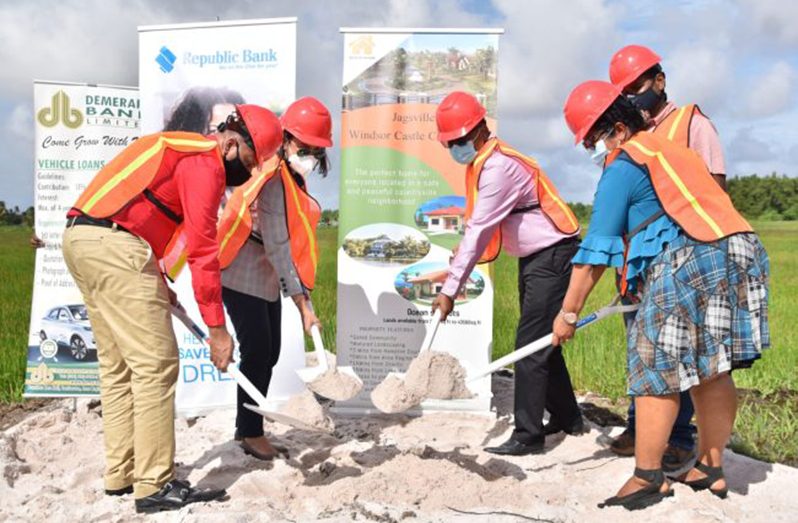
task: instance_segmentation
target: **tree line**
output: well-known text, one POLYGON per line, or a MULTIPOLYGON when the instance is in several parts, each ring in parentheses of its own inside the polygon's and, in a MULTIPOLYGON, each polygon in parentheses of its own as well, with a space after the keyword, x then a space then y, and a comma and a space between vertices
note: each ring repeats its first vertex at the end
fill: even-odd
POLYGON ((22 225, 30 227, 34 226, 34 209, 32 206, 22 211, 17 205, 9 209, 4 201, 0 201, 0 225, 22 225))

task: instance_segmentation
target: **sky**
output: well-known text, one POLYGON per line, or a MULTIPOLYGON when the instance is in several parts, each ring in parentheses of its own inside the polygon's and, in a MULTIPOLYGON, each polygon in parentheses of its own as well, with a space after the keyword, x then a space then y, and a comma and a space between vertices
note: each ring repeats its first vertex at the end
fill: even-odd
MULTIPOLYGON (((721 136, 729 176, 772 173, 798 176, 798 23, 798 2, 779 0, 673 0, 666 2, 619 0, 343 0, 331 1, 238 0, 231 2, 188 0, 0 0, 0 127, 4 132, 0 150, 0 200, 25 208, 33 203, 33 140, 32 79, 124 85, 138 85, 138 25, 298 16, 297 96, 314 95, 323 101, 334 115, 334 138, 339 136, 343 43, 339 27, 485 27, 506 29, 499 42, 499 136, 517 148, 536 158, 568 200, 590 203, 600 173, 582 149, 576 147, 562 117, 562 106, 570 90, 584 79, 607 79, 609 60, 615 51, 631 43, 650 46, 662 56, 669 98, 678 104, 697 103, 713 121, 721 136)), ((325 180, 312 180, 311 189, 325 208, 338 208, 338 149, 332 151, 333 171, 325 180)))

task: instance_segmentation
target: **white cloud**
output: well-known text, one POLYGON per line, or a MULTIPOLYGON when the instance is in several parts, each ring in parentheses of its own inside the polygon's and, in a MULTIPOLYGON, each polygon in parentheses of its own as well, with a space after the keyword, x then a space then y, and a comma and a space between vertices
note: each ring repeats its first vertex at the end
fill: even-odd
POLYGON ((794 97, 793 92, 797 79, 796 71, 788 63, 781 61, 776 63, 762 76, 755 76, 750 80, 751 84, 745 94, 745 107, 747 116, 758 118, 774 115, 791 108, 794 97))
POLYGON ((735 94, 731 88, 733 76, 732 58, 726 50, 710 43, 711 44, 683 44, 668 52, 663 62, 667 77, 667 93, 677 104, 696 103, 711 114, 728 107, 730 94, 735 94))
POLYGON ((789 47, 798 45, 798 2, 787 0, 741 0, 742 14, 741 18, 752 34, 789 47))
POLYGON ((33 109, 31 104, 26 103, 22 103, 17 105, 11 110, 9 115, 6 119, 6 133, 26 141, 31 141, 34 135, 33 128, 33 109))
POLYGON ((494 4, 505 17, 506 36, 500 44, 499 96, 503 114, 516 113, 548 116, 561 115, 563 104, 570 90, 582 81, 592 78, 606 78, 608 63, 613 52, 622 45, 622 39, 617 27, 617 20, 622 12, 621 8, 602 0, 579 0, 566 2, 507 0, 495 0, 494 4))

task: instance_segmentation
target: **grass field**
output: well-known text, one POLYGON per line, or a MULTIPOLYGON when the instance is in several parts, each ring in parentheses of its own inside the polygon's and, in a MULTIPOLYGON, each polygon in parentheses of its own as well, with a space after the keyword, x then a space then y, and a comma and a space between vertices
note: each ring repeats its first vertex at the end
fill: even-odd
MULTIPOLYGON (((770 255, 772 275, 771 287, 770 322, 773 346, 752 369, 735 373, 735 382, 743 390, 733 445, 734 449, 762 459, 798 464, 798 329, 798 222, 762 222, 755 225, 770 255)), ((33 262, 33 254, 27 244, 30 230, 19 227, 0 227, 0 240, 3 246, 0 256, 0 314, 3 329, 0 333, 0 402, 20 401, 29 315, 33 262)), ((572 378, 580 391, 594 391, 617 401, 619 411, 625 410, 625 349, 623 328, 620 317, 612 317, 588 328, 577 336, 565 352, 572 378)), ((512 350, 518 316, 516 259, 501 256, 495 267, 494 359, 512 350)), ((335 348, 336 255, 337 229, 327 228, 319 231, 322 258, 313 299, 317 313, 324 323, 323 337, 327 348, 335 348)), ((607 304, 615 293, 611 277, 605 277, 588 301, 586 312, 607 304)))

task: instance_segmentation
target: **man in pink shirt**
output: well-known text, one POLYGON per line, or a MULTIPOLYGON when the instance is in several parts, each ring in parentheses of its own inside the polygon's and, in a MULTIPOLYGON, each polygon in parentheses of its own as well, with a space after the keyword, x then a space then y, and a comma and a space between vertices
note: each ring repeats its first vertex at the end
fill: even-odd
MULTIPOLYGON (((611 60, 609 70, 610 79, 638 109, 649 124, 649 131, 663 135, 692 149, 701 156, 715 180, 722 188, 726 188, 724 159, 718 133, 709 119, 695 106, 687 106, 684 114, 677 114, 680 108, 667 99, 665 74, 660 64, 661 57, 647 47, 636 45, 629 45, 617 51, 611 60), (681 125, 688 125, 686 133, 679 133, 677 127, 681 125)), ((663 457, 663 470, 667 473, 674 473, 683 469, 695 456, 694 435, 697 429, 690 423, 695 411, 689 393, 685 392, 681 394, 680 410, 669 440, 669 444, 663 457)), ((612 441, 611 450, 619 455, 630 456, 634 454, 635 432, 635 410, 633 401, 629 407, 627 429, 612 441)), ((627 324, 634 319, 634 313, 626 313, 625 318, 627 324)))
MULTIPOLYGON (((465 232, 450 264, 447 280, 433 303, 433 310, 438 309, 444 321, 454 306, 454 299, 477 262, 494 260, 502 246, 510 254, 519 258, 519 293, 521 313, 516 338, 516 349, 549 333, 551 323, 559 313, 571 272, 571 260, 579 247, 579 225, 536 163, 491 136, 485 120, 486 111, 471 94, 454 91, 442 101, 437 111, 438 138, 457 162, 467 166, 467 207, 465 232)), ((569 434, 583 433, 583 422, 560 347, 549 347, 518 362, 515 368, 515 429, 510 439, 501 445, 484 449, 494 454, 523 455, 543 452, 545 435, 563 431, 569 434), (544 408, 550 412, 550 423, 543 425, 544 408)))

